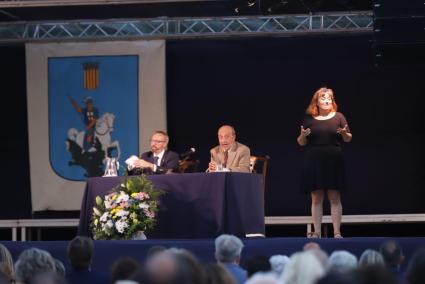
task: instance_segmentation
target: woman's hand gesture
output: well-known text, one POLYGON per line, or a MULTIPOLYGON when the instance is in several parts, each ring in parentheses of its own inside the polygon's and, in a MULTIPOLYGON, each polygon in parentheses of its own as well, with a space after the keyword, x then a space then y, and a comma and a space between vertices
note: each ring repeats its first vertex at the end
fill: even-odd
POLYGON ((300 136, 304 138, 308 136, 309 134, 310 136, 311 130, 312 129, 308 128, 304 129, 303 125, 302 127, 301 125, 300 136))

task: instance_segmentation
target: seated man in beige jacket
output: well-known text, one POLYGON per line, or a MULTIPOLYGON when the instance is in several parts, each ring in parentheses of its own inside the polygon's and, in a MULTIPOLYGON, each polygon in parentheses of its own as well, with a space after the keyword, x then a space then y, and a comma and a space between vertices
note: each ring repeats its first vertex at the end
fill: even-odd
POLYGON ((236 141, 236 135, 235 131, 233 127, 229 125, 222 125, 218 131, 218 135, 219 145, 215 147, 210 150, 211 158, 209 165, 208 171, 211 172, 222 171, 243 172, 250 173, 250 149, 246 146, 236 141))

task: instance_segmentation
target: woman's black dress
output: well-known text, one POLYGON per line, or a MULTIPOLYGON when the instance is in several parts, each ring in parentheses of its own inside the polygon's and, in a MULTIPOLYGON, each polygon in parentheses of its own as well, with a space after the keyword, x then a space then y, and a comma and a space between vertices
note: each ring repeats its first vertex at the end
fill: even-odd
POLYGON ((341 145, 343 141, 341 135, 337 133, 337 128, 342 128, 348 123, 342 113, 336 112, 335 116, 329 119, 323 120, 319 120, 315 119, 311 116, 307 116, 304 120, 302 125, 305 129, 310 128, 312 132, 307 137, 307 142, 305 149, 302 172, 301 187, 302 191, 307 193, 316 190, 327 190, 329 189, 341 191, 345 191, 345 170, 344 161, 341 149, 341 145))

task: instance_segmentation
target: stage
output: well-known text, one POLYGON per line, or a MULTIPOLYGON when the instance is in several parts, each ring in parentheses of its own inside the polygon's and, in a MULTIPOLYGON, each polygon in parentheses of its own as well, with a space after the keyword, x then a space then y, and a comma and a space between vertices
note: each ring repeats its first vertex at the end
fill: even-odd
MULTIPOLYGON (((95 241, 95 251, 92 269, 100 271, 108 271, 113 261, 122 256, 131 256, 143 262, 147 251, 152 245, 161 245, 168 248, 172 247, 188 249, 193 253, 203 262, 214 262, 214 239, 171 240, 158 240, 130 241, 95 241)), ((257 255, 271 256, 277 254, 282 254, 290 256, 293 253, 302 249, 303 245, 312 240, 305 238, 261 238, 259 239, 243 239, 244 246, 241 263, 243 267, 245 261, 251 257, 257 255)), ((329 254, 336 250, 347 250, 359 257, 364 250, 369 249, 379 250, 379 245, 389 238, 380 237, 372 238, 320 239, 314 241, 320 244, 323 250, 329 254)), ((6 242, 0 242, 9 248, 15 261, 21 251, 28 248, 35 247, 49 251, 54 257, 60 259, 68 270, 69 264, 66 258, 67 241, 13 242, 10 241, 6 242)), ((406 259, 401 270, 405 271, 408 263, 414 251, 425 244, 425 237, 407 238, 390 238, 397 240, 402 246, 406 259)))

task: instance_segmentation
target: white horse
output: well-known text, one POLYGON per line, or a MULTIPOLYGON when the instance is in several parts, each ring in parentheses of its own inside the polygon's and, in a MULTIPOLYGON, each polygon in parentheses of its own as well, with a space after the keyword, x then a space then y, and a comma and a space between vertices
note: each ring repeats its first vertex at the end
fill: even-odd
MULTIPOLYGON (((105 113, 96 121, 95 132, 95 140, 97 137, 100 143, 101 143, 102 149, 105 153, 105 158, 107 157, 107 153, 109 148, 117 148, 117 161, 120 157, 121 152, 118 140, 112 141, 111 133, 114 129, 113 127, 115 115, 111 113, 105 113)), ((83 143, 84 139, 85 131, 79 131, 75 128, 70 128, 68 131, 68 138, 73 141, 75 141, 83 149, 83 143)))

